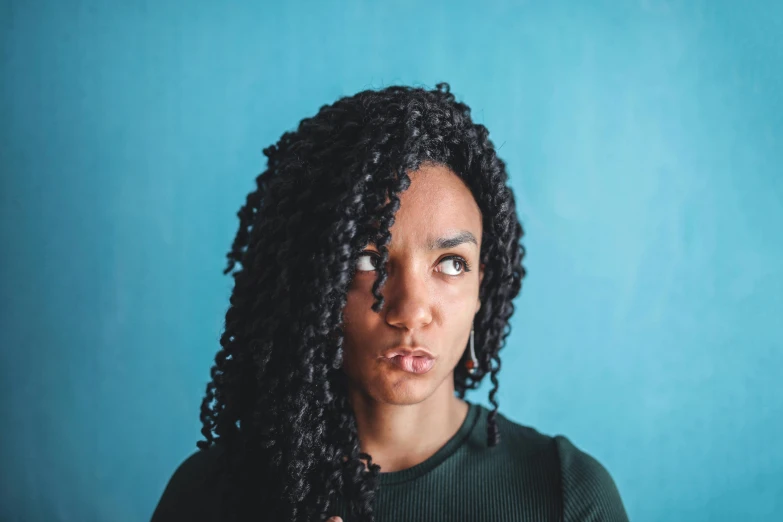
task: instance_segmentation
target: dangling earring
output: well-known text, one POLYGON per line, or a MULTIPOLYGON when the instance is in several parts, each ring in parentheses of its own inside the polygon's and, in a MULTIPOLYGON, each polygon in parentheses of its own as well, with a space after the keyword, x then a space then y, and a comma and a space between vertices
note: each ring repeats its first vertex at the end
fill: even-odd
POLYGON ((471 327, 469 349, 470 347, 470 359, 466 361, 465 366, 468 370, 468 374, 474 375, 477 370, 478 362, 475 354, 474 343, 474 329, 471 327))

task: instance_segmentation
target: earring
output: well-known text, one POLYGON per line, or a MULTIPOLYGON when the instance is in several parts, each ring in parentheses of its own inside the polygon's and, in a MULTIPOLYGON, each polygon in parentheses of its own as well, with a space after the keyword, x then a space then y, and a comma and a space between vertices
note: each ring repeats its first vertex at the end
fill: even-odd
POLYGON ((468 370, 468 374, 474 375, 477 370, 478 362, 475 354, 474 343, 474 330, 472 327, 470 334, 470 341, 469 345, 470 351, 470 359, 466 361, 465 365, 468 370))

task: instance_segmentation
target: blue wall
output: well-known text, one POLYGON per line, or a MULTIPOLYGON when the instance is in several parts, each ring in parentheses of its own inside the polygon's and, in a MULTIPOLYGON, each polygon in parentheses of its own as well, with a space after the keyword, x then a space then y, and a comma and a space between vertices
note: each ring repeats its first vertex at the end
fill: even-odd
MULTIPOLYGON (((0 519, 11 520, 137 521, 148 518, 170 474, 199 440, 198 409, 218 340, 232 280, 220 272, 237 224, 235 214, 263 164, 261 150, 324 104, 364 88, 447 81, 486 126, 508 164, 526 232, 528 274, 502 361, 500 404, 506 416, 550 434, 562 433, 603 462, 615 478, 633 521, 783 521, 783 326, 783 171, 783 4, 776 2, 663 1, 611 2, 275 2, 31 2, 2 0, 0 7, 2 97, 0 101, 2 192, 0 203, 2 312, 0 316, 2 416, 0 519)), ((488 385, 468 398, 487 404, 488 385)))

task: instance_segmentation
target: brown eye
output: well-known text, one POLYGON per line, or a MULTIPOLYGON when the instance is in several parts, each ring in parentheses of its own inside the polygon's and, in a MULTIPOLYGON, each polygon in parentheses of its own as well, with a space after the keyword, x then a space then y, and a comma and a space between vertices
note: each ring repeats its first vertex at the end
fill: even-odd
POLYGON ((458 256, 449 256, 441 261, 440 265, 444 266, 446 271, 444 271, 447 275, 458 276, 465 272, 470 271, 469 267, 466 261, 462 258, 458 256), (450 272, 453 271, 454 273, 450 272))
POLYGON ((357 271, 368 272, 373 271, 377 268, 378 260, 378 256, 374 254, 368 253, 364 253, 360 255, 357 261, 357 271))

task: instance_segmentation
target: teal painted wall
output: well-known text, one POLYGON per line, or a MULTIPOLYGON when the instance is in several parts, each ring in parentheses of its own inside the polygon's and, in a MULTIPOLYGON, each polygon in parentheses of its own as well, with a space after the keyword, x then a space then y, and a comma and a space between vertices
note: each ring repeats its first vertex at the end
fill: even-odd
MULTIPOLYGON (((364 88, 447 81, 486 126, 509 167, 526 234, 528 276, 519 300, 501 374, 500 409, 513 420, 568 437, 603 462, 616 480, 633 521, 783 521, 783 301, 783 2, 645 1, 630 2, 184 2, 2 1, 0 66, 2 301, 0 320, 3 435, 0 507, 2 520, 147 520, 168 477, 199 439, 198 409, 220 332, 232 280, 220 272, 237 224, 235 214, 263 164, 261 150, 320 106, 364 88)), ((468 397, 487 405, 488 386, 468 397)))

